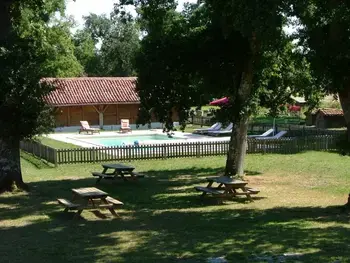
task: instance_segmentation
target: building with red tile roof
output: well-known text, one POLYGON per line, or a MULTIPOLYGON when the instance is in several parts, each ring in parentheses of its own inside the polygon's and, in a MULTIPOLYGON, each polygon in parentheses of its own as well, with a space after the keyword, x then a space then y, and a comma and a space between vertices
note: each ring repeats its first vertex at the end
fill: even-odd
POLYGON ((314 112, 315 120, 315 126, 318 128, 336 128, 345 127, 346 125, 343 112, 341 109, 329 108, 321 108, 314 112))
POLYGON ((41 85, 47 84, 53 86, 54 90, 44 98, 47 104, 55 108, 56 116, 56 127, 80 126, 80 121, 84 120, 88 121, 90 125, 98 125, 102 127, 106 125, 120 125, 120 119, 129 119, 130 124, 136 124, 140 101, 136 88, 137 77, 81 77, 77 78, 45 78, 40 81, 41 85))
POLYGON ((45 98, 48 104, 55 107, 64 106, 84 105, 109 104, 123 103, 132 104, 139 104, 139 97, 136 91, 136 85, 137 77, 113 77, 115 78, 108 77, 104 78, 98 77, 83 77, 79 78, 49 78, 43 79, 40 81, 54 86, 56 89, 45 98))

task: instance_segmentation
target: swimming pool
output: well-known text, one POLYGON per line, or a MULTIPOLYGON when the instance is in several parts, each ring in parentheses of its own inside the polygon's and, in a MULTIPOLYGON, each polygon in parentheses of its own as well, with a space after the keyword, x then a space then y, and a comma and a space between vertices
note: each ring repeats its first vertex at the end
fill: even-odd
POLYGON ((168 137, 167 135, 159 134, 154 134, 150 135, 125 135, 109 137, 104 137, 84 138, 80 138, 76 140, 99 146, 104 146, 109 147, 114 146, 133 145, 137 144, 141 145, 144 144, 153 143, 153 144, 158 142, 161 143, 165 141, 172 141, 177 140, 182 138, 168 137))

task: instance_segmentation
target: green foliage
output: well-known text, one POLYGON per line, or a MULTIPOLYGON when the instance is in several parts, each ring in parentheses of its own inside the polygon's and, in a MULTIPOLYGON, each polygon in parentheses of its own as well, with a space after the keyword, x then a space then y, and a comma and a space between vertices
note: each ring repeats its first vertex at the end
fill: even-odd
POLYGON ((305 55, 311 63, 313 73, 324 89, 331 93, 336 93, 345 88, 345 81, 348 82, 350 67, 349 61, 350 55, 350 33, 348 29, 350 22, 350 5, 348 1, 328 1, 317 0, 313 1, 294 1, 293 8, 294 13, 300 20, 302 27, 299 28, 297 36, 299 39, 305 55))
POLYGON ((112 20, 105 15, 97 15, 91 12, 88 16, 84 16, 85 24, 85 29, 91 36, 91 37, 96 45, 98 42, 102 42, 110 33, 112 26, 112 20))
POLYGON ((140 30, 136 23, 132 21, 124 22, 120 20, 117 16, 112 20, 113 24, 109 34, 104 38, 101 49, 100 54, 102 58, 104 71, 107 76, 135 76, 135 71, 134 67, 136 54, 139 50, 140 36, 140 30))
MULTIPOLYGON (((226 96, 230 98, 230 103, 216 111, 217 118, 224 122, 239 119, 241 115, 256 113, 259 104, 269 108, 271 115, 277 116, 279 112, 278 106, 289 101, 290 94, 306 94, 305 89, 313 85, 313 80, 310 74, 308 63, 297 53, 290 39, 283 33, 282 28, 287 21, 282 11, 289 12, 289 5, 282 1, 271 1, 264 3, 260 1, 203 1, 202 5, 188 5, 182 13, 175 12, 174 0, 150 1, 131 1, 140 10, 140 20, 141 28, 147 32, 141 43, 141 51, 136 65, 138 74, 138 89, 141 99, 142 111, 139 120, 144 125, 154 113, 170 130, 172 126, 171 110, 175 109, 179 110, 180 122, 184 124, 188 117, 190 106, 208 103, 214 97, 218 98, 226 96), (252 72, 254 76, 251 89, 247 94, 242 95, 242 77, 252 72), (252 67, 248 69, 249 61, 254 61, 252 67)), ((123 4, 131 3, 125 0, 123 4)))
POLYGON ((44 85, 39 85, 39 81, 42 77, 49 76, 75 76, 81 74, 82 70, 73 53, 74 51, 69 32, 70 24, 68 21, 52 19, 56 11, 63 11, 64 1, 52 1, 39 3, 32 1, 17 1, 13 8, 12 32, 7 35, 6 42, 0 42, 0 84, 1 88, 0 97, 0 110, 4 113, 0 119, 1 130, 0 131, 0 137, 5 138, 14 137, 18 139, 29 137, 41 132, 46 132, 53 127, 53 119, 51 113, 51 109, 46 108, 43 98, 52 88, 44 85))
POLYGON ((73 37, 75 48, 74 52, 77 59, 84 68, 84 73, 90 76, 97 76, 102 74, 101 65, 101 60, 95 46, 95 43, 91 35, 86 28, 82 30, 78 30, 73 37))
POLYGON ((89 76, 135 76, 135 69, 134 67, 136 54, 139 49, 139 44, 140 30, 137 24, 131 20, 124 21, 119 17, 113 14, 109 17, 102 15, 91 14, 85 17, 85 26, 83 30, 78 30, 74 36, 74 40, 76 48, 75 55, 84 67, 85 74, 89 76))
POLYGON ((45 62, 41 66, 44 72, 44 76, 57 77, 70 77, 81 76, 83 72, 83 68, 77 59, 75 55, 75 48, 71 37, 70 30, 72 26, 71 22, 62 19, 52 21, 48 26, 46 36, 47 54, 47 58, 45 62))
POLYGON ((350 143, 350 53, 350 33, 349 29, 350 19, 350 1, 326 1, 322 0, 306 1, 299 0, 292 3, 293 15, 298 16, 301 26, 299 28, 297 36, 303 53, 310 63, 313 75, 316 80, 321 91, 331 94, 338 94, 344 114, 344 116, 348 130, 348 142, 350 143))

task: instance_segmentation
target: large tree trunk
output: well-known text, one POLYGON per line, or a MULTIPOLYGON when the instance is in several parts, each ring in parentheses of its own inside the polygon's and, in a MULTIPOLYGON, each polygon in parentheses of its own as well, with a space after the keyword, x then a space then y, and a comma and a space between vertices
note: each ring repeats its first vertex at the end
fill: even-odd
MULTIPOLYGON (((227 156, 225 171, 225 176, 232 176, 236 175, 243 176, 244 174, 244 163, 246 152, 247 133, 248 123, 248 113, 244 113, 244 115, 234 114, 236 118, 230 139, 229 146, 229 150, 227 156)), ((238 88, 237 96, 236 101, 241 107, 245 107, 248 105, 251 94, 253 82, 253 78, 254 56, 255 52, 252 52, 247 61, 241 76, 240 84, 238 88)), ((255 50, 255 40, 253 37, 252 44, 252 50, 255 50)), ((242 110, 239 108, 235 107, 235 110, 242 110)))
POLYGON ((0 3, 0 46, 3 41, 6 40, 11 29, 11 24, 10 9, 11 5, 17 0, 1 0, 0 3))
POLYGON ((9 191, 13 190, 14 183, 18 188, 24 190, 28 190, 28 186, 23 182, 20 164, 20 157, 19 140, 11 138, 2 138, 0 141, 0 193, 5 191, 9 191))
POLYGON ((237 127, 236 136, 235 165, 236 171, 235 171, 238 176, 243 176, 244 174, 244 162, 246 154, 247 133, 248 125, 248 117, 244 116, 237 127))
POLYGON ((237 123, 234 122, 233 125, 231 136, 230 135, 229 148, 227 154, 226 164, 225 169, 225 176, 231 176, 236 175, 235 157, 236 155, 235 151, 237 147, 236 148, 236 144, 237 140, 236 141, 237 136, 236 132, 239 130, 235 127, 237 127, 237 123))
POLYGON ((345 84, 348 85, 340 92, 339 93, 339 97, 340 101, 344 114, 344 116, 347 128, 347 140, 350 144, 350 85, 349 83, 345 84))
MULTIPOLYGON (((247 133, 248 123, 248 114, 247 112, 239 116, 239 122, 235 126, 235 132, 232 133, 231 140, 235 141, 231 144, 235 146, 233 150, 234 161, 233 168, 230 170, 234 173, 231 175, 235 175, 244 176, 244 163, 246 152, 247 133)), ((250 56, 249 60, 248 60, 246 65, 245 70, 242 74, 239 88, 238 93, 238 101, 242 107, 246 107, 249 101, 252 89, 253 79, 253 72, 254 56, 250 56)), ((226 171, 230 169, 227 167, 226 171)))

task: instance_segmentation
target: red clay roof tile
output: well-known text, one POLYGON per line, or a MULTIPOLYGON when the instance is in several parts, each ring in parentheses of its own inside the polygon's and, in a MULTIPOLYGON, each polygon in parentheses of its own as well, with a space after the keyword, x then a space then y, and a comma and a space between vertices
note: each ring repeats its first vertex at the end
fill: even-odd
POLYGON ((80 78, 46 78, 39 81, 42 83, 46 83, 57 88, 46 96, 45 100, 49 105, 54 106, 82 105, 105 104, 128 103, 140 103, 139 97, 136 91, 136 77, 82 77, 80 78))
POLYGON ((319 109, 319 113, 320 111, 323 115, 328 116, 342 116, 344 115, 342 110, 341 109, 327 108, 322 108, 324 109, 319 109))

